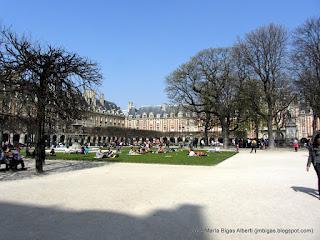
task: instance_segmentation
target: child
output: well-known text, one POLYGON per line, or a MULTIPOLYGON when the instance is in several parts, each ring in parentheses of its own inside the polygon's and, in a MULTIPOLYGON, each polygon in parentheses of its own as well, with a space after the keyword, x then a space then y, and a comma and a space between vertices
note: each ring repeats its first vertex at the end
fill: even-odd
POLYGON ((296 138, 293 143, 293 145, 295 152, 297 152, 299 147, 298 141, 296 138))

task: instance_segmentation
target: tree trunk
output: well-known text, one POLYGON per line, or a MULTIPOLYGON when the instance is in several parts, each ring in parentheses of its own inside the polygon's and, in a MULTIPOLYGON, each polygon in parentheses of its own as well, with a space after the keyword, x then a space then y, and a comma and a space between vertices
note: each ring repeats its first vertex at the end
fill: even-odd
POLYGON ((275 147, 274 143, 273 132, 273 119, 271 114, 269 114, 267 122, 268 132, 268 138, 269 144, 269 148, 273 149, 275 147))
POLYGON ((255 138, 258 139, 259 137, 259 126, 258 122, 255 122, 255 138))
POLYGON ((206 122, 204 131, 204 135, 205 145, 208 146, 208 129, 209 131, 208 123, 206 122))
POLYGON ((205 146, 209 145, 208 144, 208 130, 205 129, 204 134, 204 136, 205 146))
POLYGON ((276 147, 280 147, 280 141, 279 141, 281 137, 280 134, 281 134, 281 130, 277 125, 276 136, 277 143, 276 145, 275 143, 276 147))
POLYGON ((313 135, 317 130, 317 119, 318 117, 316 113, 313 113, 313 121, 312 121, 313 135))
POLYGON ((221 124, 222 130, 223 146, 224 149, 227 149, 229 145, 229 127, 225 121, 224 119, 223 122, 221 124))
POLYGON ((36 141, 35 158, 36 166, 36 170, 39 174, 43 172, 43 164, 45 160, 45 117, 46 119, 45 104, 43 100, 44 99, 39 98, 38 102, 37 111, 37 124, 36 141))

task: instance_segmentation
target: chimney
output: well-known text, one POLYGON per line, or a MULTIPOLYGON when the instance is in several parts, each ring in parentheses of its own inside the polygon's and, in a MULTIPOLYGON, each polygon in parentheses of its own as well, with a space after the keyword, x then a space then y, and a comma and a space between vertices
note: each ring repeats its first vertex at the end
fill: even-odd
POLYGON ((96 101, 95 96, 96 94, 94 90, 86 89, 84 92, 84 96, 86 100, 91 106, 95 106, 96 101))
POLYGON ((105 98, 104 99, 104 94, 100 94, 99 101, 102 106, 104 106, 104 102, 105 98))
POLYGON ((128 106, 128 112, 134 107, 133 104, 133 102, 129 101, 128 106))

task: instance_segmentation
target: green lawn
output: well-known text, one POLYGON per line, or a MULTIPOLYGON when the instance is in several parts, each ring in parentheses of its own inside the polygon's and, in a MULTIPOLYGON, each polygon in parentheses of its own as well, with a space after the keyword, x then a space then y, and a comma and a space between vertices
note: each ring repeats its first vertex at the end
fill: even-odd
MULTIPOLYGON (((118 162, 137 163, 151 163, 164 164, 187 165, 201 165, 208 166, 217 164, 230 157, 237 153, 228 151, 217 153, 208 153, 208 156, 204 157, 187 157, 187 150, 180 151, 169 153, 161 154, 149 153, 142 155, 134 155, 132 156, 128 155, 129 148, 123 148, 118 158, 105 159, 101 159, 100 161, 118 162)), ((96 153, 90 153, 86 155, 79 154, 75 154, 57 153, 55 157, 51 156, 47 157, 47 159, 55 159, 76 160, 95 161, 99 160, 94 158, 96 153)))

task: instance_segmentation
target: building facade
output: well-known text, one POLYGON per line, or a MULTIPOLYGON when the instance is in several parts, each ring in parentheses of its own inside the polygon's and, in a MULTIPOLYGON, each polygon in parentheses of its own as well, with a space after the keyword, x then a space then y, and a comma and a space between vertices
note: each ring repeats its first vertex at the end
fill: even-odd
MULTIPOLYGON (((106 143, 115 140, 117 136, 108 136, 109 134, 105 129, 121 128, 125 128, 125 115, 115 103, 108 101, 106 101, 103 94, 97 96, 96 92, 91 90, 84 91, 84 97, 88 103, 89 107, 85 117, 68 124, 58 124, 50 129, 48 130, 47 139, 47 145, 62 143, 69 145, 75 142, 84 143, 89 143, 94 145, 106 143), (97 129, 104 129, 102 136, 97 129)), ((28 143, 33 143, 35 140, 35 135, 25 127, 18 129, 11 129, 5 126, 1 126, 0 136, 1 142, 8 142, 12 144, 19 143, 25 144, 28 143)), ((15 108, 9 107, 10 114, 16 114, 15 108)))
MULTIPOLYGON (((171 142, 176 143, 183 141, 188 141, 192 138, 195 139, 199 139, 203 137, 204 133, 204 128, 201 121, 197 120, 197 116, 196 114, 186 110, 182 106, 164 104, 160 105, 150 106, 143 106, 139 108, 134 107, 133 103, 129 101, 128 108, 126 118, 126 123, 125 125, 127 129, 135 129, 155 131, 163 133, 163 139, 170 139, 171 142)), ((215 127, 209 131, 209 138, 216 138, 220 135, 221 129, 220 127, 215 127)))
POLYGON ((85 127, 107 127, 111 126, 125 128, 125 116, 121 109, 115 103, 105 100, 104 94, 100 94, 98 98, 96 92, 92 90, 89 90, 84 93, 84 96, 89 105, 88 113, 87 117, 80 121, 77 121, 73 124, 79 124, 85 127))
POLYGON ((121 109, 115 103, 105 100, 104 94, 97 95, 96 91, 90 90, 84 91, 84 97, 87 102, 89 106, 87 114, 83 119, 74 121, 70 126, 63 125, 64 129, 60 128, 56 135, 50 135, 50 142, 55 143, 64 143, 70 145, 76 142, 82 144, 99 145, 103 145, 117 140, 121 136, 114 136, 113 131, 110 131, 110 129, 117 128, 125 128, 125 116, 121 109))
POLYGON ((131 101, 128 106, 128 110, 125 124, 126 128, 132 129, 151 130, 163 132, 199 132, 202 128, 195 119, 195 115, 190 112, 184 111, 181 107, 169 105, 165 104, 156 106, 143 106, 139 108, 135 108, 131 101))
MULTIPOLYGON (((312 109, 307 105, 305 103, 301 102, 291 110, 293 119, 295 120, 296 126, 296 131, 297 137, 298 139, 307 138, 311 138, 313 134, 313 121, 314 117, 312 109)), ((320 126, 320 120, 318 117, 316 124, 318 130, 320 126)))
MULTIPOLYGON (((106 100, 103 94, 98 95, 95 91, 89 90, 84 92, 84 96, 89 106, 86 117, 81 120, 77 120, 69 124, 59 124, 53 129, 52 133, 48 132, 47 141, 47 145, 62 143, 70 145, 76 142, 82 144, 87 143, 93 145, 104 145, 118 140, 130 143, 138 142, 147 139, 155 141, 155 139, 162 141, 170 140, 171 143, 185 142, 196 139, 200 140, 204 135, 204 128, 194 113, 190 112, 179 106, 166 104, 151 106, 134 107, 133 103, 129 102, 126 114, 114 103, 106 100)), ((313 119, 313 114, 311 109, 301 102, 300 103, 289 107, 288 112, 290 120, 284 118, 281 128, 275 129, 274 137, 280 139, 277 135, 280 130, 282 139, 291 138, 311 138, 313 133, 312 125, 313 119)), ((29 132, 27 127, 22 127, 18 129, 7 128, 2 123, 0 134, 0 138, 2 142, 19 143, 33 143, 35 135, 29 132)), ((208 138, 209 143, 213 139, 217 140, 221 135, 221 128, 216 126, 209 131, 208 138)), ((260 129, 259 137, 267 137, 267 130, 265 126, 261 126, 260 129)), ((17 107, 13 101, 9 108, 11 115, 15 113, 17 107)), ((248 129, 248 137, 256 137, 252 129, 248 129)), ((318 118, 316 126, 320 126, 320 122, 318 118)))

